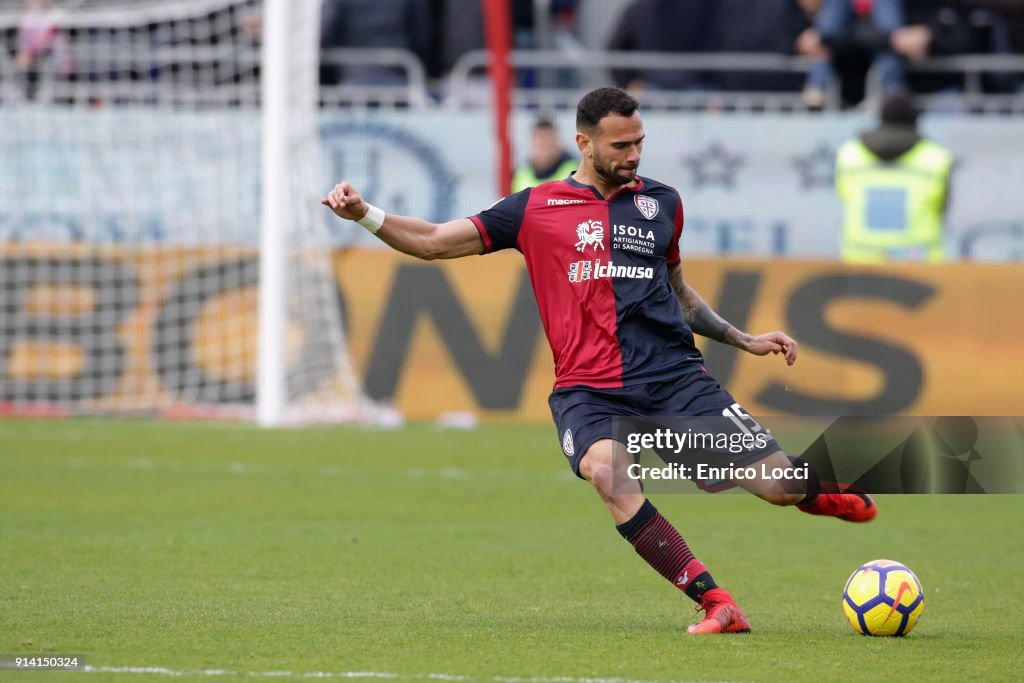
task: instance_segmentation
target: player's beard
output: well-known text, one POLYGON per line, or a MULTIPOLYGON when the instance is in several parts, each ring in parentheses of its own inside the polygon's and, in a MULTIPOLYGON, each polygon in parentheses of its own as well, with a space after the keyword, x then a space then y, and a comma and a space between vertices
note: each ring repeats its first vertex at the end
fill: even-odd
POLYGON ((635 179, 638 166, 631 168, 620 167, 617 169, 613 169, 612 165, 603 161, 596 153, 593 157, 593 165, 595 173, 602 181, 611 185, 626 185, 632 183, 635 179))

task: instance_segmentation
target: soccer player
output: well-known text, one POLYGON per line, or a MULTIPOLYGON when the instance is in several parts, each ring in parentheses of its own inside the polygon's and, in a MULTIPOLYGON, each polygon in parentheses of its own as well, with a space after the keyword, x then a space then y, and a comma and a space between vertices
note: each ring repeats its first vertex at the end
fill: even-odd
MULTIPOLYGON (((645 137, 637 100, 621 89, 605 87, 586 94, 577 105, 577 142, 583 160, 573 175, 512 194, 477 215, 440 224, 388 213, 366 202, 349 182, 338 183, 321 202, 341 218, 356 221, 395 250, 426 260, 455 258, 514 248, 524 255, 556 366, 556 383, 549 402, 564 452, 574 472, 591 483, 609 509, 619 532, 645 561, 697 603, 707 614, 689 633, 747 632, 751 623, 726 590, 720 588, 677 531, 644 496, 639 482, 622 476, 625 460, 617 457, 613 418, 627 416, 718 416, 726 426, 761 428, 706 371, 692 337, 695 333, 760 356, 780 353, 790 366, 797 360, 797 342, 779 330, 755 336, 738 330, 716 314, 684 280, 678 244, 683 226, 683 206, 677 190, 637 174, 645 137)), ((770 503, 857 522, 873 519, 876 504, 865 494, 823 492, 814 476, 797 493, 778 487, 777 482, 757 480, 735 482, 770 503)), ((736 466, 791 468, 791 461, 769 437, 765 447, 750 452, 736 466)))

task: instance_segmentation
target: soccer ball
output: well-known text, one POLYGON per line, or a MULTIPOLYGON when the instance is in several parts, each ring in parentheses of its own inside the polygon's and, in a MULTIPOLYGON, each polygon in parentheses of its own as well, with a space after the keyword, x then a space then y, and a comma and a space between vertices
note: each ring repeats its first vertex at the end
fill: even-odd
POLYGON ((913 629, 923 609, 923 591, 919 581, 913 572, 903 564, 889 560, 880 559, 864 564, 853 573, 845 585, 842 604, 844 613, 852 627, 862 635, 883 636, 904 636, 913 629))

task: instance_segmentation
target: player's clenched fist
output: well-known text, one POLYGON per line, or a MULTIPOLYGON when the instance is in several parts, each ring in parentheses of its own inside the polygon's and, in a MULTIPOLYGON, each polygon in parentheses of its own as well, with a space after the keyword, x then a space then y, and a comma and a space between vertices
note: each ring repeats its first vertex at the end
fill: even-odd
POLYGON ((321 204, 329 207, 338 216, 347 220, 358 221, 368 213, 368 206, 354 187, 348 182, 342 182, 335 185, 333 189, 321 200, 321 204))

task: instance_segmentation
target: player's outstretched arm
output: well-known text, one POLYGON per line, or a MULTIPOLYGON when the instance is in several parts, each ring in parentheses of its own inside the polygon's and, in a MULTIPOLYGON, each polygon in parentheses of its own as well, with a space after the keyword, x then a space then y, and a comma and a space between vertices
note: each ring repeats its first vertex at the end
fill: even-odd
POLYGON ((697 292, 684 281, 681 265, 669 267, 668 273, 669 281, 678 297, 687 323, 695 333, 738 348, 758 356, 783 353, 788 365, 795 363, 797 355, 797 342, 781 331, 776 331, 759 335, 753 335, 739 330, 713 311, 697 292))
POLYGON ((483 253, 484 244, 474 224, 467 218, 458 219, 441 224, 436 224, 417 218, 384 213, 384 211, 367 203, 349 182, 338 183, 322 200, 321 204, 328 207, 339 217, 357 222, 393 248, 403 253, 427 260, 455 258, 483 253))

